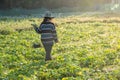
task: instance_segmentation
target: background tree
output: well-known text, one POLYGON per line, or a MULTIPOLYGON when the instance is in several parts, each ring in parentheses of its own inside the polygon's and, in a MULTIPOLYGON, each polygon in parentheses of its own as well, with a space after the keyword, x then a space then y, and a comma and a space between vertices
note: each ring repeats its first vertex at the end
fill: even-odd
POLYGON ((50 8, 54 9, 53 8, 70 7, 68 8, 79 7, 81 9, 82 8, 83 9, 92 8, 96 5, 107 3, 112 1, 114 0, 18 0, 20 1, 16 0, 2 0, 0 1, 2 5, 3 2, 4 4, 4 6, 8 8, 24 8, 28 9, 37 8, 42 8, 42 7, 50 9, 48 8, 52 9, 50 8))

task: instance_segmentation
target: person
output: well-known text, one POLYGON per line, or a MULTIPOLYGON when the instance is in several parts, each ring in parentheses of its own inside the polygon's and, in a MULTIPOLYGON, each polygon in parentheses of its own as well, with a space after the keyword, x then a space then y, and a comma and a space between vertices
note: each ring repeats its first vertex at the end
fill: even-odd
POLYGON ((55 42, 56 44, 58 41, 57 32, 56 31, 56 27, 54 23, 51 21, 55 18, 51 15, 53 14, 49 12, 45 12, 47 13, 45 14, 43 22, 40 24, 40 27, 36 27, 36 25, 35 24, 31 24, 33 25, 36 32, 40 34, 41 34, 41 41, 44 47, 46 54, 45 61, 52 60, 51 54, 52 48, 55 42))

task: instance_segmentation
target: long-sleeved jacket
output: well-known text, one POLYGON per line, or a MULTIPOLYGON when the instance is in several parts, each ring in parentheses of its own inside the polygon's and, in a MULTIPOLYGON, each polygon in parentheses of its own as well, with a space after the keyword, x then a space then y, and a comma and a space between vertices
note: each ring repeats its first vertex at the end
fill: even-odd
POLYGON ((44 43, 50 43, 51 44, 55 42, 58 42, 58 40, 55 26, 52 22, 45 22, 41 23, 40 27, 36 29, 36 32, 40 34, 41 34, 41 41, 44 43))

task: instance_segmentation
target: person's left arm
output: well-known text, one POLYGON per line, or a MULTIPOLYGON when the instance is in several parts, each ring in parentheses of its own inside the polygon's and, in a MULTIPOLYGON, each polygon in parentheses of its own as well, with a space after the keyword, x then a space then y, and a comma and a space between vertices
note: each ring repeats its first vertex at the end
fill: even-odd
POLYGON ((54 40, 57 44, 58 40, 57 34, 56 27, 53 23, 53 32, 52 30, 53 34, 54 40))

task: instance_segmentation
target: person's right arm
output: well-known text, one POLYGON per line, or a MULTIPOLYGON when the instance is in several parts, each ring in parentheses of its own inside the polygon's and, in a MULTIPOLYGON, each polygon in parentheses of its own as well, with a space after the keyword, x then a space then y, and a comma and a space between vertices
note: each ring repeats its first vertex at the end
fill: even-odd
POLYGON ((41 34, 41 32, 37 26, 36 24, 31 24, 34 28, 35 31, 39 34, 41 34))

